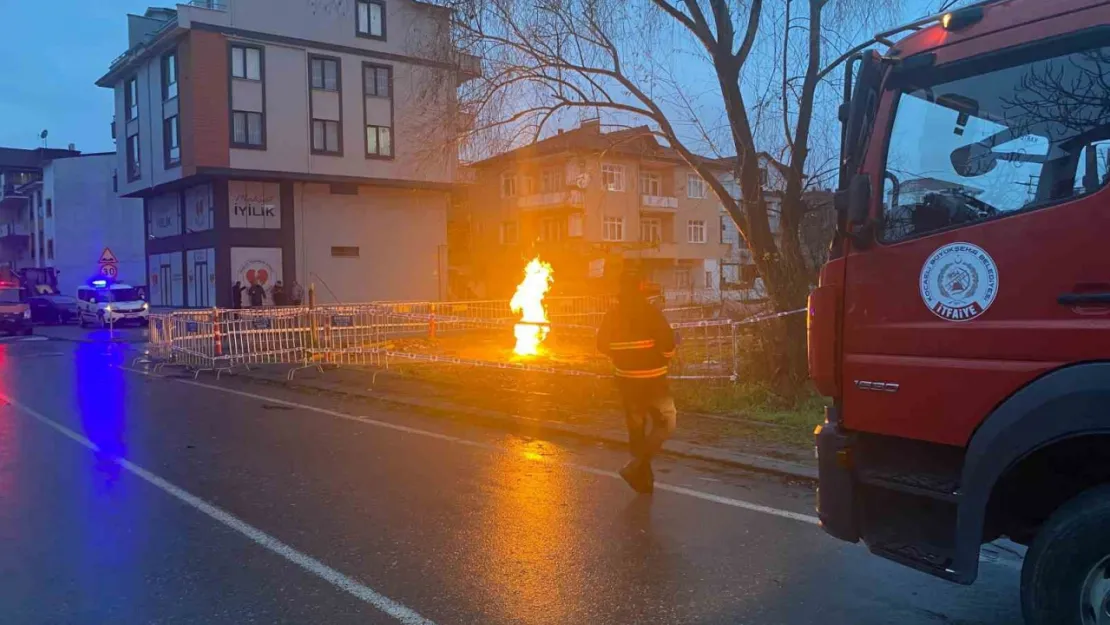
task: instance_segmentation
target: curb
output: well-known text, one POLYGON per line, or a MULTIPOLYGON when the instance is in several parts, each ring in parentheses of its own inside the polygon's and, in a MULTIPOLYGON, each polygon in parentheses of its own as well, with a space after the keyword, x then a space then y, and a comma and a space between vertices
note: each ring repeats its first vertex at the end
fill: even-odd
MULTIPOLYGON (((515 427, 526 427, 585 440, 624 447, 626 443, 623 437, 612 436, 592 429, 568 424, 555 423, 521 417, 500 411, 430 402, 425 402, 378 394, 367 394, 313 386, 289 381, 257 377, 248 375, 235 376, 255 383, 280 386, 295 391, 310 391, 321 392, 353 398, 366 399, 401 407, 418 408, 424 411, 466 415, 504 424, 511 423, 515 427)), ((793 462, 755 454, 736 452, 679 441, 671 440, 661 453, 666 456, 706 461, 779 476, 816 483, 818 475, 816 468, 793 462)))

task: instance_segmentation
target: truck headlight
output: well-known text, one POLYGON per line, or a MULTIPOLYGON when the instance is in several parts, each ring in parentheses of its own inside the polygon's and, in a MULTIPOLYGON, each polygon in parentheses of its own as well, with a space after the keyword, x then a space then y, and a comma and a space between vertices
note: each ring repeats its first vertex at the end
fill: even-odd
POLYGON ((149 308, 149 303, 145 302, 144 302, 142 306, 143 311, 144 310, 148 310, 149 308))
POLYGON ((106 305, 108 306, 105 306, 104 310, 106 313, 110 313, 112 312, 112 308, 110 305, 106 305))
POLYGON ((23 318, 26 320, 30 320, 32 316, 31 309, 27 309, 23 311, 23 318))

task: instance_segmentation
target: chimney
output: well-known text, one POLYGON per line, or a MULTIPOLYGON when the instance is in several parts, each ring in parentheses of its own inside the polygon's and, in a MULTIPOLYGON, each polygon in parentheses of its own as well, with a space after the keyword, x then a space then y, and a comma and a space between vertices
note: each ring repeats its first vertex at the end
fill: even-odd
POLYGON ((594 117, 592 118, 582 119, 579 123, 579 129, 586 130, 600 135, 600 117, 594 117))
POLYGON ((69 143, 67 149, 70 151, 75 151, 75 144, 73 143, 69 143))

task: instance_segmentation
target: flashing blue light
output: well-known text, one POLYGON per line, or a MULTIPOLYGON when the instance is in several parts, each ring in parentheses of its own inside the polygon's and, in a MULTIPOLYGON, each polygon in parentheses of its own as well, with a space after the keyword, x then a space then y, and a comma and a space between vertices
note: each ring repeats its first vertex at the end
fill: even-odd
POLYGON ((105 280, 94 280, 93 279, 92 284, 94 287, 103 288, 107 286, 107 281, 105 280))

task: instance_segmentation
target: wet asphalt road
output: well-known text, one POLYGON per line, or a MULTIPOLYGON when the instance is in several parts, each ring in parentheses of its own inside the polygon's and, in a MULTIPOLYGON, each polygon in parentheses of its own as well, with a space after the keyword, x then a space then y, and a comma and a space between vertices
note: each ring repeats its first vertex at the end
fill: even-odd
POLYGON ((124 347, 56 341, 0 343, 0 579, 0 624, 288 623, 582 624, 683 623, 802 624, 1004 624, 1020 622, 1017 595, 1020 558, 1004 552, 985 563, 975 587, 958 587, 869 556, 863 548, 829 539, 813 524, 811 488, 770 477, 690 462, 661 461, 656 476, 671 488, 638 498, 611 472, 625 460, 621 452, 576 441, 545 440, 500 432, 453 420, 392 411, 228 379, 192 381, 148 377, 122 368, 132 361, 124 347))

